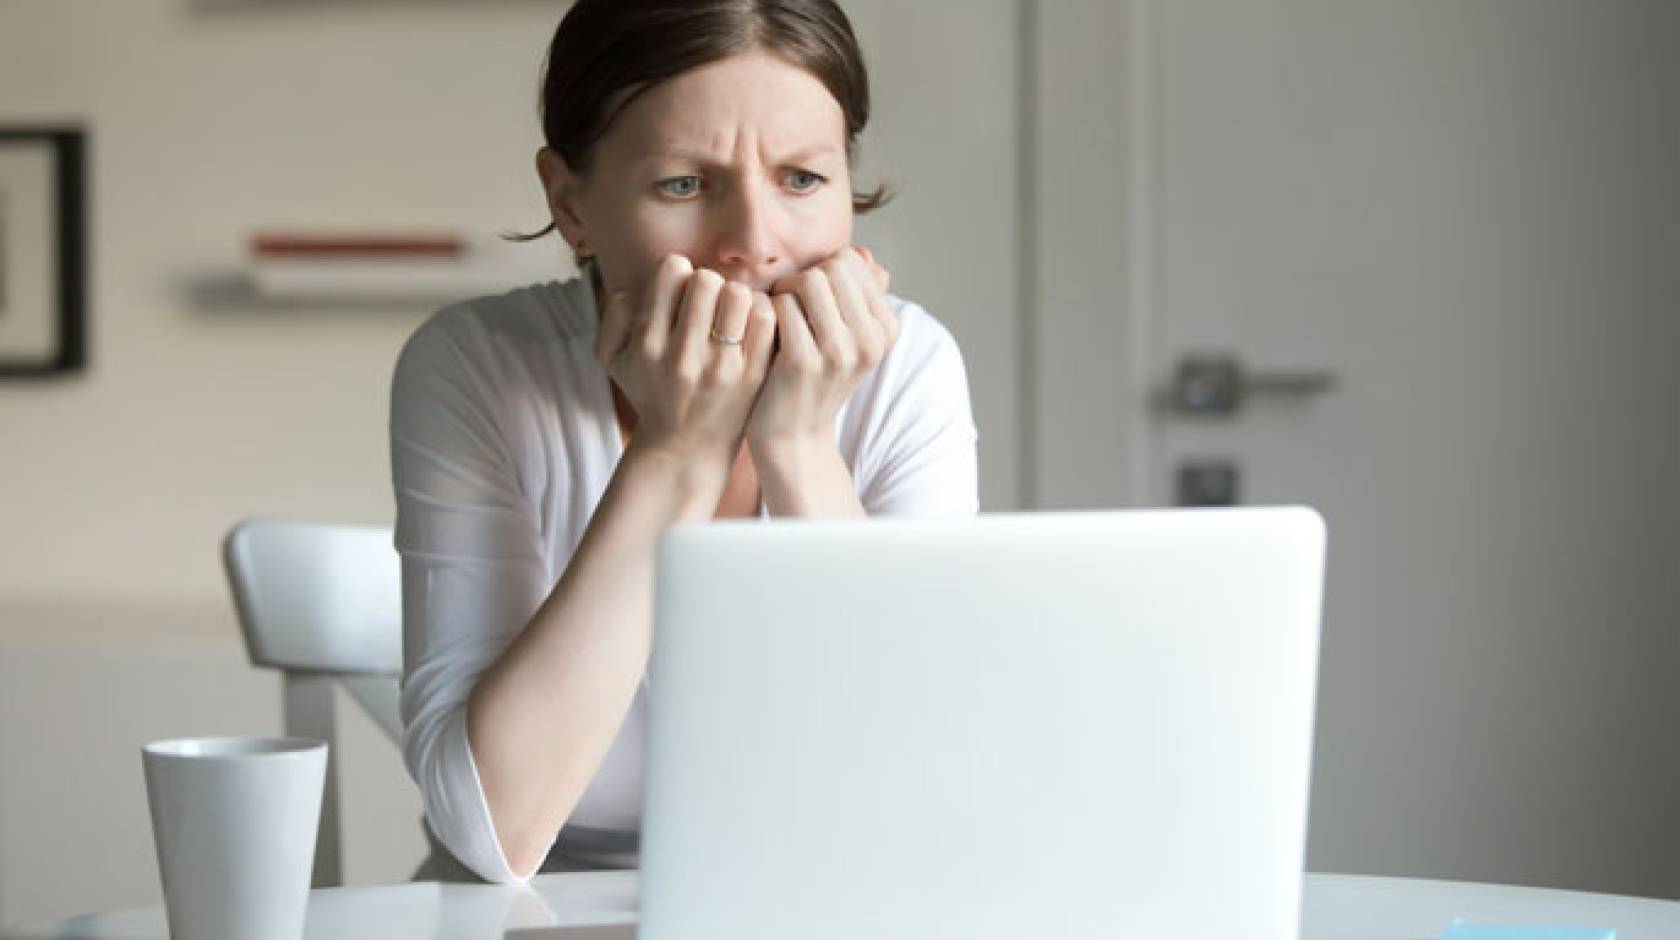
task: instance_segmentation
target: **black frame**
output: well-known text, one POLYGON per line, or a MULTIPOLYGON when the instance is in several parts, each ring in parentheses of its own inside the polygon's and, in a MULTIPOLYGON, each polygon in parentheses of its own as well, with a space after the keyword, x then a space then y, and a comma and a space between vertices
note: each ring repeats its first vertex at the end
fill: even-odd
POLYGON ((73 126, 0 126, 0 147, 44 145, 52 147, 56 185, 55 204, 58 223, 58 301, 59 343, 53 355, 39 359, 0 358, 0 377, 37 377, 61 375, 81 371, 87 363, 86 310, 86 130, 73 126))

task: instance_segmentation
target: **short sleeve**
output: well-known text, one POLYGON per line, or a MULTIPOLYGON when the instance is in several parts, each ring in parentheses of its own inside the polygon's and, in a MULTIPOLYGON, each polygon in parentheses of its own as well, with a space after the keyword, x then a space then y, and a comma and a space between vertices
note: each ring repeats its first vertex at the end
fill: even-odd
POLYGON ((866 427, 858 465, 860 500, 869 515, 921 517, 970 517, 978 512, 977 431, 972 415, 964 362, 956 342, 944 326, 913 302, 897 301, 901 325, 900 336, 878 368, 874 386, 862 404, 866 427))
POLYGON ((523 444, 510 436, 506 398, 482 324, 464 307, 444 310, 421 327, 404 346, 393 376, 390 424, 392 474, 397 513, 394 544, 401 557, 404 636, 404 667, 401 698, 404 762, 420 790, 428 824, 435 836, 462 864, 491 882, 523 882, 531 875, 512 872, 495 832, 466 733, 466 700, 479 675, 511 644, 546 595, 548 578, 536 516, 519 485, 523 444))

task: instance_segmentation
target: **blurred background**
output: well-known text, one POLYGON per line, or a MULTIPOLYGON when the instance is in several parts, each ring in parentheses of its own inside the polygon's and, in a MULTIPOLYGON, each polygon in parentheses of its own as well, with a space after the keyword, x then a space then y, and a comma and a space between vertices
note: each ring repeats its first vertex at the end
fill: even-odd
MULTIPOLYGON (((1323 510, 1332 532, 1308 866, 1314 870, 1498 881, 1680 898, 1680 495, 1680 3, 1645 0, 845 0, 868 56, 876 105, 860 179, 898 184, 901 198, 859 227, 907 295, 950 326, 964 350, 981 437, 982 504, 988 510, 1305 501, 1323 510)), ((258 231, 451 232, 482 248, 484 265, 436 292, 506 276, 507 286, 572 273, 557 240, 497 247, 495 234, 545 224, 533 163, 540 62, 565 3, 530 0, 0 0, 0 127, 78 126, 86 133, 87 365, 50 378, 0 378, 0 923, 160 901, 137 748, 151 738, 279 731, 279 679, 246 664, 217 551, 228 526, 251 516, 384 524, 392 520, 386 434, 389 374, 401 342, 441 303, 376 290, 354 298, 264 291, 248 245, 258 231)), ((424 854, 419 802, 396 752, 355 708, 340 708, 347 882, 405 881, 424 854)), ((0 217, 7 251, 35 236, 0 217)))

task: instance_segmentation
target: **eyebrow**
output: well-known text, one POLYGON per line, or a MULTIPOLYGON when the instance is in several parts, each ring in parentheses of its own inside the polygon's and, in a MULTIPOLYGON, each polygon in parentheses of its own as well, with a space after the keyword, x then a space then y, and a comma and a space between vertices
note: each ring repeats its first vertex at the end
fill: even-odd
MULTIPOLYGON (((648 161, 669 159, 687 161, 708 166, 717 164, 709 153, 686 147, 660 148, 649 155, 648 161)), ((809 147, 799 148, 780 157, 776 162, 780 164, 802 163, 817 157, 831 157, 839 154, 839 149, 828 145, 817 145, 809 147)))

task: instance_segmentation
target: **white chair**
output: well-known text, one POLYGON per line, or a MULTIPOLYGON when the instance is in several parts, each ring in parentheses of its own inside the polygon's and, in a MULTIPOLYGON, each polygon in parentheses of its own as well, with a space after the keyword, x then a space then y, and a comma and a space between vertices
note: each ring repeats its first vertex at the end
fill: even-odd
POLYGON ((318 887, 342 885, 341 835, 336 780, 339 753, 334 720, 333 685, 342 685, 400 749, 399 678, 402 666, 401 574, 390 528, 248 519, 234 526, 223 541, 223 558, 251 664, 282 671, 285 734, 326 740, 329 754, 312 883, 318 887))

